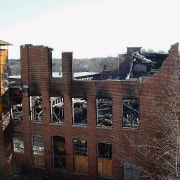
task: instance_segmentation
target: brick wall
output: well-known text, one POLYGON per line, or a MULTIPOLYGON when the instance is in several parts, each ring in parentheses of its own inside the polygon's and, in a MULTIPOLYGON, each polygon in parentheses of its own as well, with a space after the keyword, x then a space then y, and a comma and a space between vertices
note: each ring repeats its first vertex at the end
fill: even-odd
MULTIPOLYGON (((173 55, 177 56, 178 44, 171 47, 170 55, 164 63, 161 69, 152 78, 142 78, 142 80, 136 79, 117 81, 89 81, 75 80, 73 79, 72 58, 72 52, 62 53, 62 64, 63 70, 61 79, 51 78, 51 53, 52 49, 42 46, 24 45, 26 46, 21 46, 21 66, 22 84, 26 84, 29 86, 29 90, 23 92, 23 121, 16 126, 15 130, 24 133, 25 151, 26 152, 24 169, 28 172, 41 173, 47 173, 53 177, 60 176, 64 177, 64 172, 67 179, 103 179, 103 177, 97 177, 97 148, 96 146, 98 141, 109 141, 112 143, 113 179, 121 179, 122 175, 122 161, 132 161, 135 155, 131 146, 125 136, 134 134, 133 135, 141 140, 141 138, 148 136, 153 131, 154 127, 149 118, 148 112, 150 106, 148 102, 148 97, 150 94, 159 93, 162 86, 169 81, 171 73, 170 74, 169 64, 173 65, 176 60, 173 55), (122 99, 131 97, 140 98, 140 130, 124 130, 122 126, 122 99), (73 167, 73 145, 72 140, 75 138, 82 138, 87 140, 88 144, 88 154, 89 170, 88 175, 74 174, 73 167), (113 101, 113 124, 112 128, 104 128, 96 127, 96 103, 95 99, 99 97, 111 97, 113 101), (66 171, 53 171, 52 162, 51 136, 61 136, 65 138, 67 156, 66 157, 66 171), (44 137, 45 149, 45 169, 33 168, 31 164, 31 133, 36 133, 40 134, 44 137), (73 97, 82 97, 87 99, 88 107, 88 125, 85 127, 79 127, 72 124, 72 111, 71 98, 73 97), (49 98, 52 96, 64 96, 64 107, 65 119, 63 125, 50 124, 50 102, 49 98), (43 123, 33 123, 29 121, 29 95, 41 95, 43 104, 43 123)), ((163 98, 161 94, 158 97, 163 98)))

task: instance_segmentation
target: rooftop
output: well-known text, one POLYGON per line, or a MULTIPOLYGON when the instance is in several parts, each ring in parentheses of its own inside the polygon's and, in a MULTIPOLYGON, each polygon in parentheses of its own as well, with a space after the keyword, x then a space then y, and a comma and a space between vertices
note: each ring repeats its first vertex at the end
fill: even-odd
MULTIPOLYGON (((75 78, 80 77, 89 76, 97 74, 99 74, 99 72, 75 72, 74 75, 75 78)), ((57 78, 61 78, 62 77, 62 73, 57 72, 53 72, 52 75, 52 77, 57 78)), ((11 75, 13 76, 9 76, 9 78, 14 78, 21 79, 21 75, 11 75)))
POLYGON ((0 40, 0 46, 12 45, 10 43, 0 40))

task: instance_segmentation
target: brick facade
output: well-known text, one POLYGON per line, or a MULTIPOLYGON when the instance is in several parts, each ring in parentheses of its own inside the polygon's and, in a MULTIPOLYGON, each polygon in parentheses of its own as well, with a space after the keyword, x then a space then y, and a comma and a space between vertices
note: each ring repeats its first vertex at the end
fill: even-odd
POLYGON ((22 132, 24 139, 24 152, 25 152, 23 168, 24 172, 29 173, 33 173, 46 174, 53 179, 63 178, 68 180, 73 179, 87 179, 91 180, 96 179, 106 179, 106 177, 98 176, 97 169, 98 165, 97 156, 97 142, 107 141, 112 143, 112 177, 109 177, 115 180, 122 179, 123 175, 123 162, 133 162, 135 154, 126 136, 132 134, 141 141, 141 138, 148 136, 152 133, 156 126, 151 121, 148 113, 150 106, 148 97, 152 94, 159 94, 159 97, 163 99, 163 95, 160 93, 160 89, 171 80, 172 70, 168 67, 176 68, 176 64, 179 59, 178 50, 178 44, 174 44, 170 49, 168 58, 164 62, 160 70, 151 77, 146 77, 138 79, 134 79, 115 81, 105 81, 95 80, 91 81, 75 80, 73 78, 73 72, 72 65, 73 61, 72 52, 66 52, 62 53, 62 78, 52 78, 51 73, 51 65, 52 57, 51 53, 52 49, 47 47, 29 45, 21 46, 21 81, 22 85, 28 85, 29 89, 27 90, 23 90, 22 99, 22 107, 23 117, 22 122, 15 126, 14 131, 22 132), (123 128, 122 124, 123 110, 123 104, 121 100, 131 98, 139 99, 140 105, 140 126, 138 130, 123 128), (73 139, 87 139, 88 155, 88 174, 74 173, 74 162, 73 139), (105 98, 108 97, 112 98, 112 127, 97 127, 96 124, 96 98, 105 98), (66 167, 65 171, 53 169, 52 156, 52 136, 60 136, 65 138, 66 156, 66 167), (72 125, 72 97, 84 97, 87 101, 87 126, 72 125), (43 168, 32 167, 32 151, 31 138, 32 134, 39 134, 43 136, 44 140, 44 145, 45 167, 43 168), (50 97, 55 97, 58 96, 64 96, 64 123, 58 125, 50 123, 51 116, 50 109, 50 97), (43 121, 34 123, 29 120, 29 97, 34 95, 42 96, 43 121))

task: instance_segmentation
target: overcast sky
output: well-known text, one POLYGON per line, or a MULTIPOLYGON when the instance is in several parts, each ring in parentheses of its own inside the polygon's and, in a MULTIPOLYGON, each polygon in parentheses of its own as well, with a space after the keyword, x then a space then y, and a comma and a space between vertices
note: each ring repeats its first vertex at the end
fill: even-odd
POLYGON ((126 52, 126 47, 139 46, 146 50, 149 49, 157 50, 168 51, 171 45, 180 41, 180 11, 179 0, 6 0, 1 1, 0 30, 0 39, 13 44, 13 45, 9 47, 9 58, 20 58, 20 45, 28 44, 49 46, 54 49, 53 54, 53 58, 61 58, 61 51, 72 51, 75 58, 86 58, 108 56, 117 56, 117 54, 126 52))

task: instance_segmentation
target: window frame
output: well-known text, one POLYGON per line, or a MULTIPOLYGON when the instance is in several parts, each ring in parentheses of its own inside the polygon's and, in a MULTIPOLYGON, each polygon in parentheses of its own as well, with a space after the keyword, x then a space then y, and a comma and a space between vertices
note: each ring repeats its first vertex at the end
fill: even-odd
POLYGON ((105 98, 96 98, 96 126, 99 127, 107 127, 112 128, 113 120, 113 112, 112 114, 113 109, 112 104, 113 106, 112 98, 107 97, 105 98), (104 107, 99 107, 101 102, 101 106, 102 106, 104 107), (106 114, 105 112, 104 114, 104 110, 108 113, 106 114), (100 114, 99 112, 101 112, 101 116, 100 114))
POLYGON ((87 141, 83 139, 73 139, 74 154, 74 155, 79 156, 88 156, 87 141), (75 146, 75 142, 76 140, 78 144, 76 145, 75 146))
POLYGON ((140 104, 139 99, 133 98, 127 98, 122 100, 122 125, 123 129, 128 129, 139 130, 140 126, 140 104), (131 106, 129 105, 130 103, 134 105, 131 106), (133 107, 133 106, 137 106, 138 107, 133 107), (129 114, 126 112, 129 111, 129 114))
POLYGON ((24 138, 23 133, 15 131, 14 133, 13 131, 13 152, 16 153, 24 153, 24 138), (17 139, 15 142, 15 137, 17 139), (21 137, 20 138, 20 139, 17 138, 21 137), (16 150, 19 149, 21 150, 16 150))
POLYGON ((136 170, 136 166, 135 163, 129 162, 124 162, 123 165, 123 179, 126 180, 130 180, 128 179, 135 180, 139 179, 139 173, 137 169, 136 170))
POLYGON ((89 167, 88 169, 89 164, 88 159, 88 149, 87 140, 83 139, 80 139, 77 138, 73 139, 73 147, 74 163, 74 171, 77 173, 88 174, 88 171, 89 167), (78 143, 77 145, 74 143, 78 143))
POLYGON ((72 124, 74 125, 83 126, 87 126, 88 122, 87 111, 88 110, 87 107, 87 99, 83 97, 73 97, 71 98, 72 102, 72 124))
POLYGON ((50 97, 50 106, 51 118, 50 122, 54 124, 64 124, 64 98, 63 96, 59 96, 57 97, 50 97), (55 109, 55 108, 59 110, 58 111, 56 114, 55 109))
POLYGON ((66 168, 66 149, 65 138, 61 136, 52 136, 52 150, 53 164, 53 168, 58 169, 65 170, 66 168), (54 144, 60 142, 60 144, 58 144, 62 147, 57 147, 57 144, 54 144), (63 143, 64 143, 64 147, 61 146, 62 144, 63 143))
POLYGON ((19 121, 22 121, 22 99, 21 95, 17 96, 17 94, 15 97, 11 97, 11 118, 19 121))
POLYGON ((36 96, 32 95, 34 96, 29 96, 29 100, 30 108, 29 106, 30 110, 30 120, 33 122, 42 122, 43 120, 43 109, 42 96, 36 96), (40 112, 36 112, 36 110, 40 109, 38 110, 40 110, 40 112), (36 106, 36 103, 40 103, 38 104, 36 106), (35 99, 37 100, 34 100, 35 99), (39 107, 38 106, 39 104, 39 107))
POLYGON ((113 172, 112 165, 112 154, 113 156, 112 149, 112 143, 108 141, 98 141, 97 144, 97 171, 99 176, 113 177, 112 176, 112 170, 113 172), (105 157, 99 156, 99 148, 100 150, 99 144, 111 145, 110 146, 110 155, 107 156, 109 157, 105 157))
POLYGON ((31 135, 32 151, 32 162, 33 166, 38 167, 45 167, 45 156, 44 152, 45 154, 44 145, 44 137, 42 135, 38 134, 33 134, 31 135), (39 143, 39 147, 38 145, 39 143), (38 142, 35 142, 36 141, 38 142))
MULTIPOLYGON (((97 151, 98 153, 97 154, 99 159, 103 159, 112 160, 112 147, 112 143, 108 141, 98 141, 97 144, 97 151), (100 158, 99 153, 99 147, 100 149, 99 144, 106 144, 106 146, 109 145, 111 145, 110 150, 108 153, 108 157, 103 157, 102 158, 102 154, 100 158), (109 153, 110 153, 111 153, 110 156, 109 153)), ((108 146, 108 152, 109 150, 109 148, 108 146)), ((105 154, 103 155, 105 156, 105 154)))

